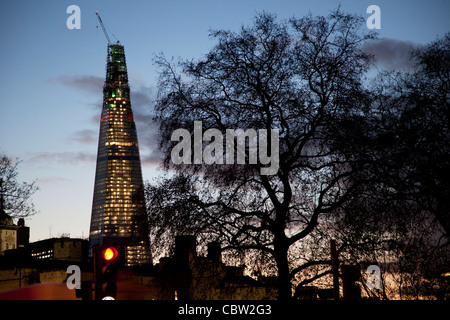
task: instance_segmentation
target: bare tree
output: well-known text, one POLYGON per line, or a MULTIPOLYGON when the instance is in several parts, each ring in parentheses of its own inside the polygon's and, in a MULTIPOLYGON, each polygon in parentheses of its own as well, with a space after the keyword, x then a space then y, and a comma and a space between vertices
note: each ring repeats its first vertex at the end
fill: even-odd
MULTIPOLYGON (((177 66, 160 56, 156 61, 161 69, 156 120, 161 124, 159 142, 164 155, 166 169, 173 169, 175 174, 159 183, 147 187, 150 220, 163 226, 158 236, 162 236, 171 230, 178 233, 189 232, 220 240, 224 250, 236 250, 240 252, 260 252, 262 257, 270 257, 275 264, 279 282, 279 299, 291 299, 293 283, 306 284, 329 273, 328 246, 317 245, 319 251, 309 250, 314 240, 329 241, 331 235, 326 232, 326 218, 349 200, 362 184, 364 164, 337 149, 332 133, 339 130, 333 126, 344 124, 343 117, 365 113, 368 96, 362 85, 362 78, 370 63, 370 56, 360 50, 361 46, 375 35, 363 33, 364 19, 337 11, 326 17, 306 17, 278 23, 273 15, 264 13, 257 16, 252 27, 242 27, 239 33, 222 30, 211 32, 218 44, 201 61, 183 61, 177 66), (202 121, 203 130, 217 128, 225 134, 227 129, 279 129, 279 168, 274 175, 262 175, 261 170, 266 163, 250 161, 249 140, 245 156, 245 164, 229 164, 224 157, 222 164, 173 164, 171 154, 175 143, 170 139, 174 129, 183 128, 193 131, 196 120, 202 121), (297 278, 302 274, 307 278, 297 278)), ((233 158, 238 156, 235 148, 233 158)))
POLYGON ((38 189, 34 181, 30 183, 18 181, 18 166, 20 162, 19 160, 13 161, 5 155, 0 155, 0 177, 2 204, 4 211, 9 215, 14 218, 26 217, 36 213, 31 197, 38 189))
POLYGON ((450 192, 450 84, 450 32, 444 37, 413 53, 413 57, 418 61, 415 72, 410 75, 406 74, 400 80, 404 91, 396 93, 403 101, 404 107, 394 129, 398 136, 393 147, 397 151, 394 158, 402 173, 392 180, 399 191, 418 202, 424 210, 431 212, 444 229, 448 242, 450 238, 450 200, 448 196, 450 192))
MULTIPOLYGON (((412 73, 391 72, 380 74, 372 88, 371 112, 369 117, 349 117, 343 121, 349 123, 334 133, 337 142, 347 142, 338 146, 340 150, 366 163, 364 174, 368 178, 358 195, 339 208, 335 216, 335 226, 344 247, 340 255, 356 263, 365 261, 380 262, 396 284, 389 295, 404 298, 414 298, 439 295, 439 291, 448 287, 441 275, 448 272, 448 262, 450 251, 448 234, 450 209, 447 196, 450 192, 449 177, 450 168, 449 91, 449 44, 449 34, 414 52, 410 55, 417 65, 412 73)), ((386 298, 388 293, 380 296, 386 298)))

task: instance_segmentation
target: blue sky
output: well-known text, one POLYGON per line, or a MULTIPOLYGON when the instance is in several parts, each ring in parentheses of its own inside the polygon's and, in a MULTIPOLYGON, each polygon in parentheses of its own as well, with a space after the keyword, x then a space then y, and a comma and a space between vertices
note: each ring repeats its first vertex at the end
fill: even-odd
POLYGON ((73 237, 88 237, 92 201, 103 81, 105 75, 106 41, 95 14, 98 10, 113 41, 116 36, 125 47, 131 90, 132 105, 137 123, 144 180, 151 180, 161 173, 155 161, 150 115, 153 96, 156 90, 157 70, 152 61, 153 55, 163 52, 167 57, 200 58, 215 44, 208 36, 210 29, 225 29, 238 31, 241 25, 250 25, 256 13, 265 11, 277 14, 279 20, 307 14, 326 15, 340 4, 343 11, 358 14, 367 18, 366 8, 371 4, 379 5, 381 11, 381 29, 378 36, 388 39, 398 54, 382 56, 386 64, 405 56, 401 48, 428 43, 450 31, 450 1, 443 0, 399 1, 276 0, 216 1, 209 0, 149 1, 84 1, 80 0, 62 1, 24 1, 0 0, 0 98, 0 153, 22 160, 19 179, 25 181, 36 180, 40 189, 33 197, 38 214, 25 221, 31 228, 31 241, 68 234, 73 237), (81 30, 70 30, 66 28, 67 7, 73 4, 81 8, 81 30))

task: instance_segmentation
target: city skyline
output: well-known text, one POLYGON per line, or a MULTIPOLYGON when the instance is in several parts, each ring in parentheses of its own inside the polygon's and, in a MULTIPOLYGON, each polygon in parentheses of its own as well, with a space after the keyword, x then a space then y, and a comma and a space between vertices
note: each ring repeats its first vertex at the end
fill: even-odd
MULTIPOLYGON (((126 46, 131 93, 141 151, 144 180, 150 180, 160 174, 156 146, 153 137, 156 128, 150 124, 158 71, 151 61, 154 55, 162 51, 167 57, 198 58, 207 53, 213 44, 208 36, 210 29, 227 29, 238 31, 241 25, 250 24, 256 12, 267 11, 277 14, 279 19, 304 16, 310 12, 314 15, 324 15, 338 6, 340 1, 280 1, 223 2, 209 3, 205 1, 158 4, 136 1, 126 4, 121 3, 76 1, 57 4, 25 2, 19 3, 7 2, 1 14, 3 48, 1 53, 2 85, 0 92, 3 98, 0 121, 0 153, 23 161, 19 168, 19 180, 30 182, 35 179, 40 189, 33 197, 38 214, 25 220, 31 228, 31 242, 68 233, 73 237, 88 237, 90 216, 93 196, 99 119, 102 103, 102 88, 104 80, 105 52, 106 41, 95 15, 97 9, 102 16, 108 30, 126 46), (65 26, 68 15, 65 10, 71 3, 81 7, 81 30, 70 30, 65 26)), ((359 1, 350 3, 342 2, 341 10, 367 17, 366 8, 374 3, 381 8, 381 29, 377 30, 385 45, 399 54, 384 57, 385 64, 405 63, 405 49, 431 42, 449 30, 448 14, 450 6, 447 2, 403 1, 393 4, 387 1, 359 1)))

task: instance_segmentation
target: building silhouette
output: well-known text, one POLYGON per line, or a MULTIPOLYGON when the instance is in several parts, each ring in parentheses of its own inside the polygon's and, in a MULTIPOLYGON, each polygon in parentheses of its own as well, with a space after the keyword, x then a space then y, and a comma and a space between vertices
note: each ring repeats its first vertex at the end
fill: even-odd
POLYGON ((105 84, 103 90, 103 106, 100 121, 100 129, 95 180, 89 240, 91 248, 96 245, 105 244, 114 244, 124 246, 126 258, 126 265, 138 265, 150 262, 147 215, 146 216, 141 166, 136 128, 131 107, 130 96, 124 47, 118 42, 114 44, 108 43, 108 49, 105 84))
POLYGON ((12 217, 6 214, 4 210, 2 205, 0 205, 0 255, 3 255, 5 250, 14 249, 17 247, 17 232, 18 226, 14 225, 12 217))
POLYGON ((161 258, 150 274, 137 278, 146 289, 145 298, 155 300, 181 300, 185 301, 192 300, 273 300, 277 298, 277 277, 260 277, 256 279, 244 274, 245 266, 228 266, 222 260, 221 247, 219 243, 215 242, 208 243, 208 251, 206 256, 199 256, 196 251, 197 244, 195 236, 187 235, 175 236, 175 244, 173 256, 161 258))

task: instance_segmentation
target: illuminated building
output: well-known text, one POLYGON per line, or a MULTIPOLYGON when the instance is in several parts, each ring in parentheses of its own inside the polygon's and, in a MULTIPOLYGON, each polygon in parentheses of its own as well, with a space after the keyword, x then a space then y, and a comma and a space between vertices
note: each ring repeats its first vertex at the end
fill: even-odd
POLYGON ((137 265, 150 262, 147 216, 145 210, 145 205, 141 167, 136 128, 130 101, 130 96, 124 47, 118 43, 108 45, 106 78, 103 90, 103 105, 100 122, 100 128, 93 202, 90 229, 90 245, 111 244, 121 245, 125 248, 126 260, 126 265, 137 265))

